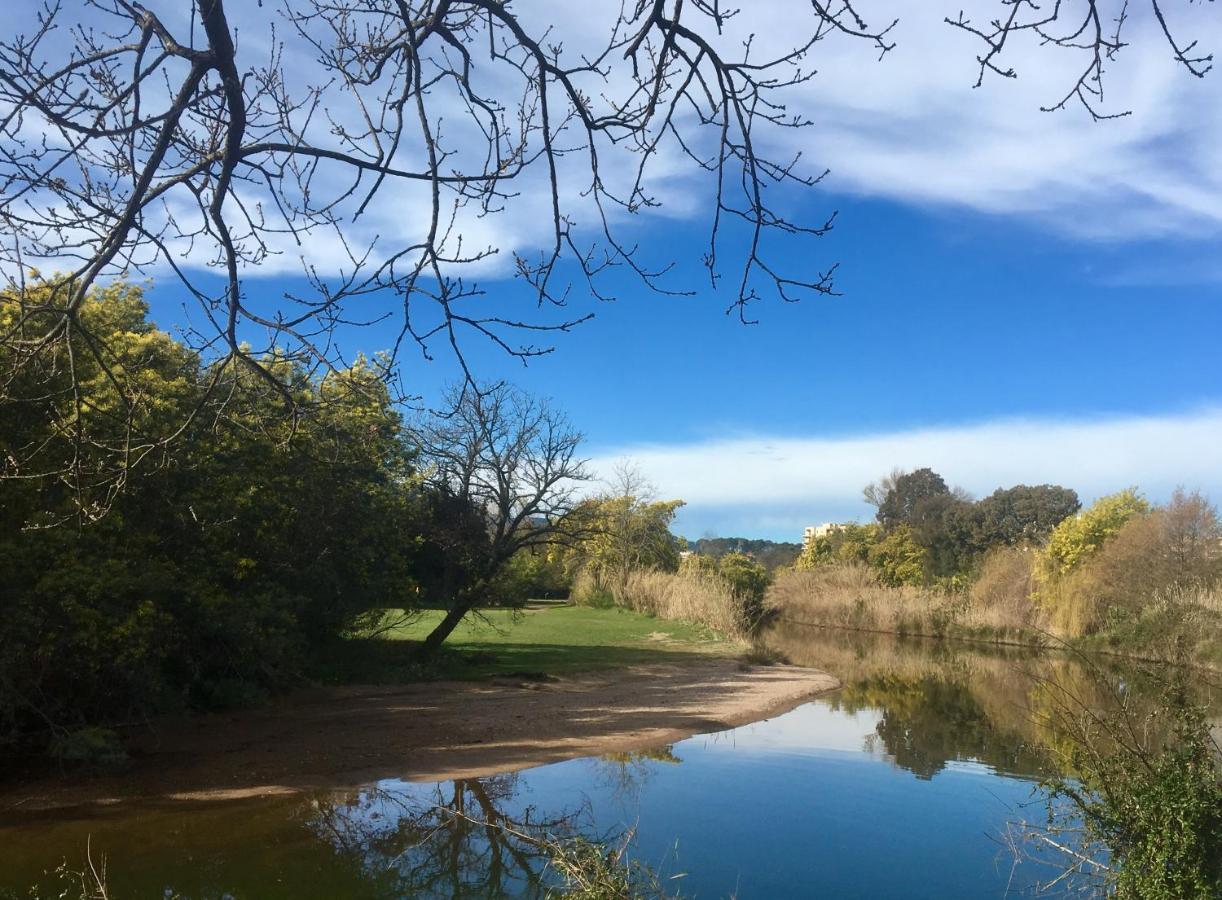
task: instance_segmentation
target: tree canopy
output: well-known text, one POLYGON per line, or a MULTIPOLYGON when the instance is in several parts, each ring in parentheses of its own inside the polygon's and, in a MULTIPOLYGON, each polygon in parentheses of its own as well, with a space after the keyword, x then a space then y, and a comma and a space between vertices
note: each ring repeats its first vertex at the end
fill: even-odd
MULTIPOLYGON (((291 682, 307 653, 389 606, 414 607, 427 564, 421 553, 426 516, 422 484, 402 420, 371 364, 359 359, 348 369, 312 378, 287 360, 265 359, 304 398, 311 413, 292 422, 264 413, 279 401, 266 382, 244 369, 226 369, 221 376, 191 351, 149 323, 141 288, 120 284, 92 292, 81 311, 93 330, 114 335, 111 345, 132 360, 126 367, 108 372, 88 353, 82 333, 60 348, 103 385, 127 378, 125 393, 97 388, 88 403, 51 393, 35 404, 0 403, 0 451, 10 463, 34 443, 46 446, 53 469, 70 462, 82 478, 40 477, 0 479, 0 563, 5 614, 0 619, 0 740, 38 728, 56 730, 88 722, 130 718, 157 710, 221 704, 291 682), (83 488, 113 489, 108 470, 115 446, 156 459, 109 499, 110 515, 82 522, 94 505, 81 499, 83 488), (149 422, 190 406, 199 409, 172 445, 148 437, 149 422), (213 414, 222 391, 227 415, 213 414)), ((61 367, 37 375, 48 382, 62 376, 61 367)))

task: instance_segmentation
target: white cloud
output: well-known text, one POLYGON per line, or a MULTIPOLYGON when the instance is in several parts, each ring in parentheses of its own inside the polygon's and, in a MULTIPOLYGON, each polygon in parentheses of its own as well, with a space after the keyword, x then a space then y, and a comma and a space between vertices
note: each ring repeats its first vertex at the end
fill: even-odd
MULTIPOLYGON (((1175 64, 1146 4, 1130 4, 1129 44, 1107 70, 1107 112, 1133 111, 1130 117, 1096 124, 1079 105, 1054 114, 1040 110, 1060 99, 1083 68, 1082 56, 1020 40, 1009 60, 1019 70, 1016 80, 991 76, 975 91, 977 43, 943 23, 962 9, 978 23, 999 13, 997 0, 928 0, 919 5, 895 0, 878 0, 868 7, 872 25, 899 17, 895 50, 878 63, 870 61, 868 47, 842 40, 827 42, 813 60, 819 71, 797 105, 816 125, 790 136, 818 165, 830 167, 832 188, 916 204, 950 204, 983 212, 1030 217, 1059 232, 1092 239, 1216 234, 1222 224, 1221 119, 1216 112, 1222 91, 1218 72, 1197 80, 1175 64)), ((1202 47, 1222 48, 1222 21, 1210 10, 1182 7, 1175 11, 1181 33, 1199 39, 1202 47)))
POLYGON ((870 511, 861 498, 861 487, 896 467, 911 469, 928 466, 978 497, 1015 484, 1057 483, 1076 489, 1085 501, 1136 484, 1154 499, 1165 498, 1178 484, 1222 495, 1222 407, 1177 415, 1137 416, 1071 421, 1057 419, 1019 418, 897 432, 833 437, 745 437, 679 445, 647 444, 606 449, 593 460, 594 471, 607 474, 616 460, 627 457, 635 461, 663 496, 683 498, 688 503, 677 524, 678 531, 694 537, 704 532, 797 539, 803 526, 822 521, 869 517, 870 511))
MULTIPOLYGON (((803 64, 819 73, 788 96, 789 108, 814 120, 811 127, 798 130, 758 129, 756 140, 770 141, 780 157, 801 149, 814 172, 830 166, 832 189, 917 204, 950 204, 985 212, 1036 218, 1058 231, 1088 238, 1214 234, 1222 224, 1222 73, 1195 80, 1174 63, 1146 3, 1131 5, 1127 46, 1108 72, 1109 110, 1133 109, 1132 118, 1096 124, 1080 109, 1044 114, 1039 107, 1059 98, 1078 73, 1078 55, 1022 40, 1010 58, 1021 76, 1013 81, 993 76, 974 91, 976 42, 943 22, 963 10, 977 22, 999 14, 999 0, 861 0, 857 8, 875 27, 897 17, 896 49, 879 62, 869 42, 836 35, 818 43, 803 64)), ((518 184, 504 214, 480 218, 472 206, 458 216, 465 250, 498 246, 502 251, 472 272, 486 277, 509 274, 512 250, 527 251, 550 241, 549 198, 538 166, 518 184)), ((345 226, 356 248, 377 239, 374 259, 421 238, 429 205, 419 186, 390 184, 360 219, 345 226)), ((760 0, 744 7, 718 42, 730 53, 741 52, 740 41, 753 32, 758 59, 806 33, 815 21, 808 5, 790 0, 760 0)), ((563 0, 539 0, 518 11, 536 31, 548 25, 570 61, 599 46, 620 4, 576 4, 563 0)), ((651 214, 692 218, 708 210, 707 180, 696 179, 674 146, 663 145, 651 181, 665 205, 651 214)), ((351 267, 341 241, 320 231, 298 248, 289 235, 271 236, 276 254, 251 275, 277 276, 299 271, 303 258, 326 273, 351 267)), ((446 166, 477 165, 482 143, 466 123, 459 100, 439 86, 429 100, 457 155, 446 166)), ((245 62, 261 62, 272 46, 267 11, 239 6, 230 11, 245 62)), ((280 22, 289 85, 298 92, 319 78, 314 50, 280 22)), ((1175 8, 1175 23, 1205 48, 1222 50, 1222 20, 1199 3, 1175 8)), ((330 144, 331 118, 360 131, 358 107, 337 94, 312 127, 320 143, 330 144)), ((312 187, 319 197, 343 193, 347 175, 323 164, 312 187)), ((611 184, 623 183, 633 168, 631 158, 606 148, 604 175, 611 184)), ((575 197, 588 183, 572 170, 564 185, 581 224, 592 225, 594 215, 575 197)), ((410 141, 398 153, 400 164, 420 166, 423 150, 410 141)), ((156 9, 184 29, 189 18, 173 4, 157 3, 156 9)), ((516 87, 493 80, 483 87, 508 101, 516 87)), ((613 67, 610 94, 623 93, 625 72, 613 67)), ((477 78, 495 79, 497 68, 477 59, 477 78)), ((240 186, 251 206, 266 198, 256 186, 240 186)), ((195 252, 186 265, 206 265, 210 255, 195 252)))

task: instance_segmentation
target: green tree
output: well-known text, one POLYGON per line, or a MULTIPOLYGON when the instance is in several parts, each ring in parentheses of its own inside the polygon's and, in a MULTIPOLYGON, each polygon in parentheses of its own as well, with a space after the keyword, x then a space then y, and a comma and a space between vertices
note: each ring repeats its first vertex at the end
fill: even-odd
POLYGON ((677 512, 685 505, 683 500, 659 500, 654 498, 654 489, 631 463, 617 466, 607 493, 583 503, 577 519, 582 540, 576 553, 578 565, 583 567, 603 586, 623 590, 631 573, 640 570, 677 571, 680 560, 680 544, 670 529, 677 512))
POLYGON ((1088 558, 1135 516, 1149 512, 1149 504, 1134 487, 1100 498, 1086 511, 1072 518, 1066 518, 1052 530, 1040 557, 1041 576, 1046 579, 1068 574, 1088 558))
POLYGON ((741 553, 729 553, 722 557, 717 563, 717 571, 721 578, 728 583, 741 608, 741 612, 744 623, 748 628, 755 626, 762 617, 764 597, 771 580, 771 575, 765 567, 753 558, 741 553))
POLYGON ((149 323, 141 290, 118 283, 92 293, 80 312, 93 332, 109 334, 110 354, 95 354, 80 334, 61 342, 62 359, 97 381, 86 403, 55 368, 21 367, 0 404, 0 439, 6 461, 24 477, 0 480, 0 563, 5 614, 0 620, 0 740, 39 728, 56 730, 138 716, 169 708, 225 704, 293 680, 312 650, 386 607, 415 605, 423 498, 400 420, 373 363, 359 359, 351 368, 314 379, 284 359, 263 360, 281 375, 274 385, 248 367, 202 366, 196 356, 149 323), (145 464, 127 469, 122 491, 115 491, 113 446, 146 455, 145 464), (175 441, 162 443, 160 417, 176 418, 190 408, 198 411, 175 441), (283 416, 282 384, 294 386, 296 421, 283 416))
POLYGON ((909 527, 914 541, 925 549, 925 561, 928 577, 945 579, 965 574, 971 569, 974 559, 973 527, 976 505, 951 493, 943 493, 924 498, 916 502, 909 527))
POLYGON ((883 529, 889 531, 895 528, 916 523, 920 517, 924 503, 932 498, 947 497, 952 493, 941 476, 929 468, 921 468, 912 472, 893 474, 886 492, 878 506, 876 517, 883 529))
POLYGON ((909 527, 900 525, 887 532, 869 550, 868 563, 876 572, 881 583, 894 587, 905 585, 922 585, 926 579, 926 550, 917 543, 909 527))
POLYGON ((795 563, 795 568, 805 570, 837 562, 868 564, 871 550, 881 537, 881 527, 875 523, 863 524, 849 522, 838 525, 827 534, 817 537, 806 546, 795 563))
POLYGON ((1075 491, 1059 486, 1046 484, 1035 486, 1020 485, 1005 489, 999 489, 976 504, 973 526, 973 542, 978 553, 996 546, 1015 546, 1041 543, 1055 527, 1080 509, 1081 503, 1075 491))

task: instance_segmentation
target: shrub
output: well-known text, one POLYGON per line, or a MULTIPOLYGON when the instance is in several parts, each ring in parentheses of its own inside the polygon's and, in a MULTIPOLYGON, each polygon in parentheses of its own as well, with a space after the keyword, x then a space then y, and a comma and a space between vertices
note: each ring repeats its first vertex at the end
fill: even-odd
MULTIPOLYGON (((1143 619, 1149 621, 1158 597, 1169 597, 1188 585, 1210 586, 1222 576, 1222 559, 1219 550, 1222 532, 1215 509, 1198 493, 1176 492, 1167 505, 1142 514, 1132 513, 1120 526, 1109 525, 1109 535, 1086 556, 1080 556, 1072 569, 1049 576, 1046 563, 1040 601, 1048 608, 1054 629, 1074 638, 1143 619)), ((1112 522, 1119 520, 1113 505, 1112 522)), ((1175 614, 1174 607, 1166 607, 1164 612, 1175 614)))
POLYGON ((899 525, 870 548, 868 555, 869 565, 877 571, 880 582, 887 586, 896 587, 904 585, 915 586, 924 583, 926 576, 926 552, 916 541, 910 528, 899 525))
POLYGON ((49 753, 55 759, 64 763, 105 766, 112 766, 125 762, 128 757, 116 733, 112 730, 98 727, 88 727, 56 736, 50 744, 49 753))
MULTIPOLYGON (((1073 717, 1066 725, 1071 736, 1069 765, 1078 775, 1077 780, 1057 779, 1050 784, 1055 796, 1066 798, 1084 826, 1087 845, 1080 856, 1093 856, 1098 845, 1113 855, 1107 876, 1108 894, 1136 900, 1173 900, 1222 896, 1222 754, 1210 733, 1204 712, 1190 701, 1182 672, 1168 689, 1162 708, 1140 720, 1120 701, 1115 712, 1073 717)), ((1075 833, 1077 822, 1058 822, 1054 816, 1053 827, 1075 833)))
POLYGON ((717 573, 729 586, 739 604, 744 623, 748 628, 752 628, 763 619, 765 594, 772 578, 764 567, 746 554, 738 553, 729 553, 721 558, 717 567, 717 573))
POLYGON ((1100 498, 1085 512, 1061 522, 1050 534, 1041 557, 1042 577, 1046 579, 1067 574, 1083 562, 1131 519, 1149 511, 1149 504, 1133 487, 1120 492, 1100 498))

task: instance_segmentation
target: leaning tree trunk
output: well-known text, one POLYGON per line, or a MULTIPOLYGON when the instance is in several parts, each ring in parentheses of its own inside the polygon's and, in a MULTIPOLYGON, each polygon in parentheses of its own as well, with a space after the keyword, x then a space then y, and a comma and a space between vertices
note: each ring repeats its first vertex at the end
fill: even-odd
POLYGON ((475 605, 473 601, 464 600, 456 602, 454 606, 449 609, 441 621, 426 637, 417 651, 417 656, 426 657, 434 653, 455 629, 461 620, 475 605))

